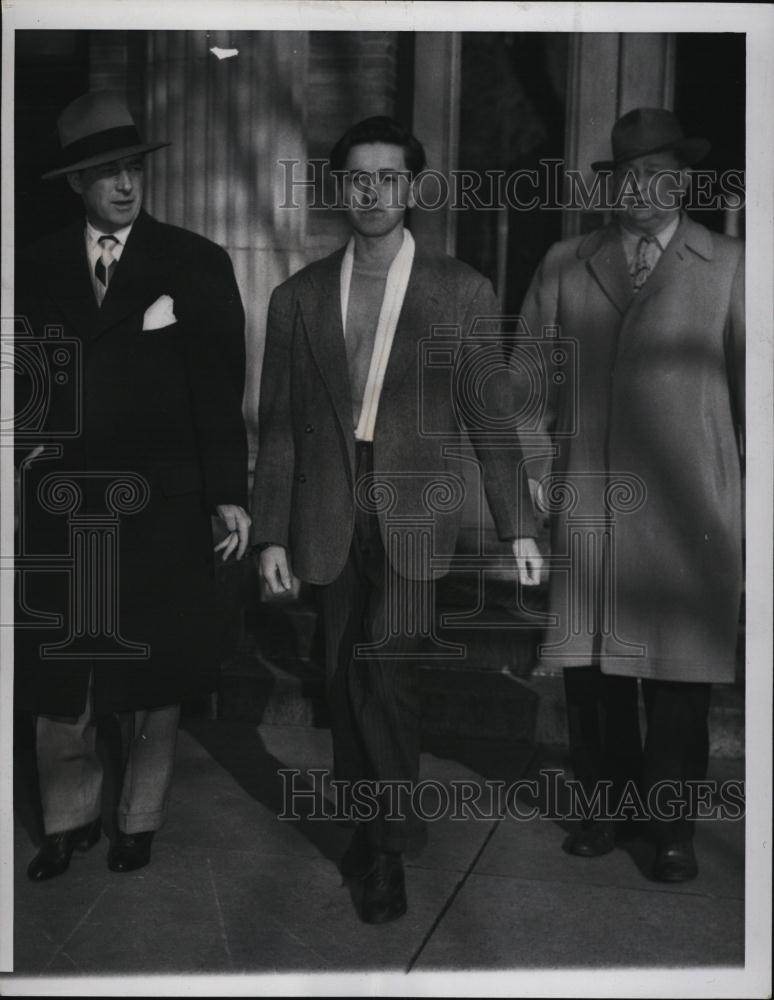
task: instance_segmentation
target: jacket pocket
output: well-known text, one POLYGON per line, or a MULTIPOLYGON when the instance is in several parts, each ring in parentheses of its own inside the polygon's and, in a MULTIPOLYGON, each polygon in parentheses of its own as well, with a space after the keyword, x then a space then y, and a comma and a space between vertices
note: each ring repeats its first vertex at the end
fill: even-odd
POLYGON ((179 321, 174 322, 160 327, 143 328, 140 335, 144 341, 150 341, 157 338, 163 339, 179 331, 180 328, 179 321))

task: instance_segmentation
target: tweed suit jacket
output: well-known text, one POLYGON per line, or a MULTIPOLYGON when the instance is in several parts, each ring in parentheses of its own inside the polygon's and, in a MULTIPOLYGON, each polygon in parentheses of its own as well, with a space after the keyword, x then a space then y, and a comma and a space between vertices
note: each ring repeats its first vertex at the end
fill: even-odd
MULTIPOLYGON (((275 543, 289 550, 293 572, 304 581, 324 585, 334 580, 345 565, 352 539, 356 504, 364 504, 378 516, 389 560, 401 575, 419 579, 434 578, 447 572, 455 549, 466 492, 482 482, 497 531, 502 540, 537 534, 526 478, 520 471, 518 445, 479 433, 487 420, 480 424, 454 375, 465 352, 474 349, 476 319, 499 316, 499 307, 489 282, 470 267, 450 256, 416 253, 385 376, 373 440, 374 473, 371 483, 355 483, 355 447, 351 399, 340 304, 342 249, 297 273, 273 291, 269 309, 259 417, 259 449, 254 480, 252 537, 255 544, 275 543), (428 558, 416 560, 405 555, 410 544, 387 544, 387 534, 404 539, 425 529, 433 524, 428 558), (458 350, 440 351, 438 364, 428 353, 428 340, 438 335, 438 326, 449 332, 458 350), (466 431, 470 431, 478 463, 465 463, 456 456, 466 431)), ((491 363, 484 408, 493 419, 512 410, 513 392, 501 344, 491 340, 481 347, 491 363)))

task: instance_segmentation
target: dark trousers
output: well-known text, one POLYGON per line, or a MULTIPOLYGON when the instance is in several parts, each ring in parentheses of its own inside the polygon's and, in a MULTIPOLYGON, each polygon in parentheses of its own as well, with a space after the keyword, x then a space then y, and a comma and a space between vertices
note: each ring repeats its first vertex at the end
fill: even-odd
MULTIPOLYGON (((377 814, 367 825, 372 846, 389 851, 417 851, 427 840, 425 825, 410 808, 410 790, 418 781, 420 746, 420 704, 417 653, 422 636, 417 631, 417 610, 431 600, 431 582, 406 580, 394 572, 387 560, 376 516, 358 508, 355 519, 355 531, 348 560, 337 580, 319 590, 325 635, 327 696, 330 710, 336 780, 350 782, 400 782, 409 793, 388 792, 377 797, 377 814), (368 644, 376 644, 379 649, 367 649, 368 644)), ((371 447, 358 444, 358 479, 372 470, 371 447)))
POLYGON ((635 783, 646 806, 649 798, 660 807, 650 814, 650 831, 658 842, 685 840, 693 837, 694 823, 690 816, 690 797, 686 795, 685 782, 703 780, 706 776, 709 754, 708 719, 711 685, 707 683, 666 681, 642 678, 642 688, 647 726, 644 745, 640 735, 637 678, 603 674, 598 666, 565 668, 564 678, 571 760, 574 773, 588 797, 599 780, 612 782, 612 803, 617 802, 628 781, 635 783), (663 782, 675 783, 658 795, 653 790, 663 782))

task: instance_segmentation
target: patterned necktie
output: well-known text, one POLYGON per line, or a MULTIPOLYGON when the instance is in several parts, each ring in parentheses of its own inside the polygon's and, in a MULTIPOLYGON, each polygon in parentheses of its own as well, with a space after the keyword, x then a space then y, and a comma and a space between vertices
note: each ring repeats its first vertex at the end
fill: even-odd
POLYGON ((117 261, 113 256, 113 251, 120 241, 109 235, 102 235, 98 239, 101 249, 101 256, 97 261, 95 265, 96 290, 98 305, 101 306, 114 272, 117 261))
POLYGON ((656 240, 643 235, 639 240, 631 270, 632 285, 635 293, 639 291, 645 283, 658 260, 660 253, 660 247, 656 240))

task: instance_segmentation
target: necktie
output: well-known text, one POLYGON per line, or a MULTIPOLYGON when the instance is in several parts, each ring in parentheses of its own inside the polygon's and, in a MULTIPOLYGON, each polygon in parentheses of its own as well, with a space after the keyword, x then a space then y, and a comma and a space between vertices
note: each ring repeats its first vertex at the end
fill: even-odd
POLYGON ((660 253, 660 248, 657 241, 647 236, 642 236, 638 243, 631 271, 633 290, 636 294, 645 283, 658 260, 660 253))
POLYGON ((101 256, 97 261, 95 266, 96 290, 98 303, 101 307, 117 262, 113 255, 113 250, 120 242, 110 235, 102 235, 98 239, 101 249, 101 256))

